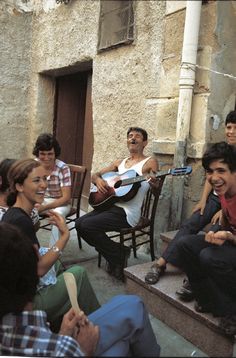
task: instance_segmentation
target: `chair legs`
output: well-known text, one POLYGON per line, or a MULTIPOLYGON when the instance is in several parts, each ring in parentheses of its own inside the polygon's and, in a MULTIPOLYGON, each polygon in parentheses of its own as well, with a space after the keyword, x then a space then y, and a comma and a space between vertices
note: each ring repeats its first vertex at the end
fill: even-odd
POLYGON ((101 260, 102 256, 100 252, 98 254, 98 266, 100 269, 101 265, 101 260))
POLYGON ((156 260, 155 259, 154 244, 154 235, 153 230, 154 229, 150 228, 150 252, 152 261, 156 260))
POLYGON ((80 250, 81 248, 82 250, 82 245, 81 238, 77 233, 78 242, 80 250))
MULTIPOLYGON (((155 260, 154 243, 154 233, 152 228, 150 228, 150 232, 142 233, 149 236, 150 250, 151 260, 153 261, 155 260)), ((133 232, 131 237, 128 238, 131 240, 132 240, 132 245, 131 249, 133 250, 134 257, 137 258, 137 251, 136 238, 136 234, 137 233, 133 232)), ((127 239, 126 237, 126 240, 123 233, 120 233, 120 251, 124 245, 124 243, 127 239)), ((98 267, 101 267, 101 262, 102 256, 99 252, 98 254, 98 267)), ((78 237, 79 243, 81 239, 78 237)), ((143 242, 145 243, 149 242, 147 241, 143 242)), ((121 250, 120 253, 121 255, 121 250)))
POLYGON ((136 258, 137 258, 136 242, 136 240, 135 231, 134 233, 133 231, 132 236, 132 246, 135 259, 136 258))

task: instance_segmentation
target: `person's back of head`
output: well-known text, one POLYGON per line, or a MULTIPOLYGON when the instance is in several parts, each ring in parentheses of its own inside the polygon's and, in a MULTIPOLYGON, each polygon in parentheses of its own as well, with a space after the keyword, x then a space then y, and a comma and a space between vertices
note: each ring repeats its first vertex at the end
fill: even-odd
POLYGON ((1 271, 0 280, 0 318, 9 313, 17 313, 22 312, 27 304, 32 301, 36 293, 37 285, 39 280, 37 272, 38 257, 34 248, 30 240, 25 236, 14 226, 4 222, 0 222, 0 273, 1 271))
POLYGON ((232 110, 234 111, 230 111, 226 117, 225 122, 225 126, 227 126, 227 124, 232 123, 236 124, 236 110, 232 110))
POLYGON ((231 172, 235 172, 236 170, 236 147, 232 145, 227 144, 227 143, 223 141, 214 144, 209 147, 205 152, 202 159, 202 162, 203 168, 208 171, 212 162, 220 160, 223 163, 227 164, 231 172))
POLYGON ((48 133, 43 133, 39 135, 35 143, 35 145, 32 153, 37 157, 39 157, 39 151, 48 151, 52 149, 54 149, 56 158, 60 156, 61 152, 61 148, 58 141, 57 140, 52 134, 48 133))
POLYGON ((8 174, 8 172, 11 166, 16 160, 15 159, 11 159, 5 158, 7 159, 2 160, 0 164, 0 191, 1 193, 5 193, 9 187, 8 174))

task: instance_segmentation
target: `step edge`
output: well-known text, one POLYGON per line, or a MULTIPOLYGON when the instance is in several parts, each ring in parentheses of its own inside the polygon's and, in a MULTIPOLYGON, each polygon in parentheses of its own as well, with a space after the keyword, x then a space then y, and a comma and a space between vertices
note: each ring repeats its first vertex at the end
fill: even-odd
MULTIPOLYGON (((192 318, 197 320, 203 324, 204 324, 215 332, 223 336, 228 338, 216 323, 209 319, 209 315, 205 313, 199 313, 185 305, 181 300, 176 299, 176 300, 170 296, 167 295, 152 285, 148 285, 145 281, 141 280, 129 272, 125 270, 125 276, 141 286, 145 289, 160 297, 164 300, 171 304, 176 308, 181 311, 191 316, 192 318)), ((236 340, 236 334, 232 339, 235 343, 236 340)))

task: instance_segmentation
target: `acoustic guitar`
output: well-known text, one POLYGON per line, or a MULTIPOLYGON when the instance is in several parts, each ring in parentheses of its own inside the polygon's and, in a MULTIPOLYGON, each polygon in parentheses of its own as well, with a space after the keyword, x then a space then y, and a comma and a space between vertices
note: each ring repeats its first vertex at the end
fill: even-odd
MULTIPOLYGON (((103 179, 107 182, 109 187, 106 193, 102 193, 98 191, 96 185, 92 184, 89 197, 89 203, 94 209, 105 210, 116 202, 121 201, 128 201, 132 199, 136 194, 141 184, 141 182, 146 180, 148 176, 147 175, 139 176, 136 171, 131 169, 120 175, 118 172, 108 172, 102 175, 102 179, 103 179)), ((157 178, 169 175, 176 176, 191 174, 192 169, 189 165, 184 167, 175 168, 165 171, 160 171, 153 175, 157 178)))

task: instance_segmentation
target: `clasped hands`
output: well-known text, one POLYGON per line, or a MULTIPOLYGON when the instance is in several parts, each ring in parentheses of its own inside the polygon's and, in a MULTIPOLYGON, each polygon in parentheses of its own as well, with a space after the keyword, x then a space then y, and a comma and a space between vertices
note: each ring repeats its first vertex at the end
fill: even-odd
POLYGON ((220 246, 225 243, 224 242, 228 240, 229 241, 233 242, 234 240, 234 235, 229 231, 221 230, 223 231, 212 232, 214 231, 209 231, 205 236, 205 241, 216 245, 220 246))
POLYGON ((76 313, 72 307, 64 316, 62 322, 59 334, 73 337, 79 344, 81 349, 86 356, 91 356, 94 354, 99 338, 99 327, 94 325, 93 323, 89 321, 87 317, 83 311, 76 313))

